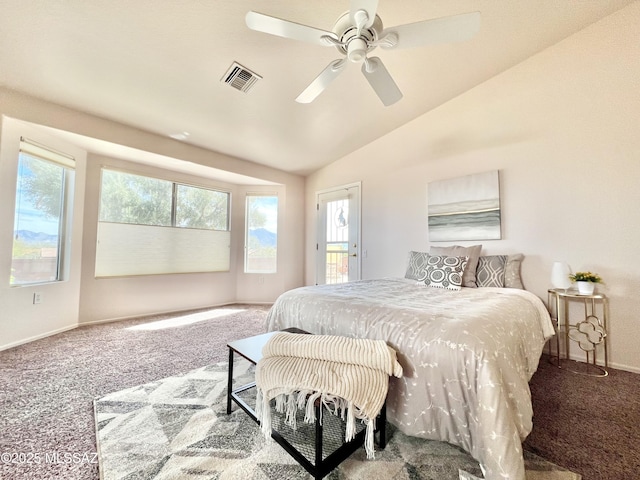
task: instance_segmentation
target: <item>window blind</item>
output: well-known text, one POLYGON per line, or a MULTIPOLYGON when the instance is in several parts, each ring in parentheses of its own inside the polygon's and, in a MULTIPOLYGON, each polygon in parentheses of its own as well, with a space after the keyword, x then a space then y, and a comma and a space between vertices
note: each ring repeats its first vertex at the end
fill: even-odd
POLYGON ((95 277, 106 277, 163 274, 230 271, 230 231, 205 230, 104 222, 99 222, 95 277))
POLYGON ((55 151, 23 137, 21 137, 19 148, 20 152, 61 165, 68 168, 75 169, 75 158, 65 153, 55 151))

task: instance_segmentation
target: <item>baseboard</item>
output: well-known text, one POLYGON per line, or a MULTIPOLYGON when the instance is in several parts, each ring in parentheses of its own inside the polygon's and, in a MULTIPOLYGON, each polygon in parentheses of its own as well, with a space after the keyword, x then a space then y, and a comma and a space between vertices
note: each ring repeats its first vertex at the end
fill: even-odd
POLYGON ((640 368, 638 367, 634 367, 626 365, 613 362, 609 362, 609 368, 613 368, 613 369, 626 371, 628 372, 640 374, 640 368))
POLYGON ((67 331, 83 326, 96 325, 134 319, 162 315, 177 315, 183 313, 216 308, 240 304, 245 305, 270 305, 274 302, 231 301, 218 304, 199 307, 194 307, 186 309, 163 311, 134 315, 98 320, 87 322, 82 322, 43 333, 4 345, 0 345, 0 351, 6 350, 12 348, 67 331))
POLYGON ((85 326, 116 322, 126 320, 136 319, 162 315, 174 315, 201 310, 211 309, 223 307, 240 303, 245 303, 243 302, 238 302, 234 301, 232 302, 226 302, 218 304, 177 310, 167 310, 126 316, 97 320, 86 322, 80 322, 78 326, 85 326))
POLYGON ((77 328, 80 324, 75 324, 68 326, 40 334, 34 336, 4 345, 0 345, 0 351, 2 351, 32 342, 41 339, 77 328))
POLYGON ((185 309, 176 310, 160 311, 142 314, 111 318, 79 323, 78 326, 84 326, 95 325, 120 321, 154 316, 163 315, 175 315, 201 310, 211 309, 235 305, 260 305, 258 306, 272 305, 274 302, 267 302, 245 301, 236 300, 229 302, 225 302, 213 305, 209 305, 200 307, 193 307, 185 309))
POLYGON ((238 300, 234 302, 231 304, 250 305, 255 305, 262 306, 273 305, 274 301, 246 301, 238 300))
MULTIPOLYGON (((615 362, 608 361, 607 369, 611 369, 620 370, 636 374, 640 373, 640 367, 631 366, 615 362)), ((587 357, 574 354, 570 354, 569 359, 578 362, 585 362, 587 357)), ((550 356, 556 356, 555 348, 550 349, 548 344, 544 349, 543 353, 550 356)), ((604 368, 604 363, 599 355, 597 364, 604 368)))

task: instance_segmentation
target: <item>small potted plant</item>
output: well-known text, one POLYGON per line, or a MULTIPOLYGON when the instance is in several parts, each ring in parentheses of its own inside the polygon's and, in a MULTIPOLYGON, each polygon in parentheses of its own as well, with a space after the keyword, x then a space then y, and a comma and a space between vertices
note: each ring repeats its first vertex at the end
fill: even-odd
POLYGON ((599 274, 590 272, 575 272, 577 273, 570 274, 569 277, 571 281, 576 283, 578 288, 578 293, 581 295, 591 295, 594 293, 595 287, 597 283, 603 283, 603 281, 599 274))

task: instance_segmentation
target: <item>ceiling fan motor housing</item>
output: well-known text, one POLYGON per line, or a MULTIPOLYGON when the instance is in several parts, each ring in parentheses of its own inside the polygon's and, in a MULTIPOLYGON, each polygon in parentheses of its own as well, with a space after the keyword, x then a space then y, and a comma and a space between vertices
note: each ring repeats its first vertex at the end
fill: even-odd
POLYGON ((362 29, 359 35, 357 27, 351 23, 350 15, 347 11, 335 23, 333 30, 341 43, 335 46, 342 54, 346 55, 349 60, 356 63, 362 62, 368 53, 376 47, 373 44, 378 38, 383 29, 383 25, 380 17, 376 15, 374 21, 370 27, 362 29))
POLYGON ((353 62, 358 63, 364 60, 366 56, 368 50, 368 46, 366 41, 360 37, 356 37, 351 39, 347 45, 347 56, 349 60, 353 62))

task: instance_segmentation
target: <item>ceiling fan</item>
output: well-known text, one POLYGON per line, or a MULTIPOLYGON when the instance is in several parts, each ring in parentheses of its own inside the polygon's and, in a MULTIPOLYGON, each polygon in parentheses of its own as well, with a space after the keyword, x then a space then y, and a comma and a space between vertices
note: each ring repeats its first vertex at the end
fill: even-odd
POLYGON ((379 57, 368 57, 369 53, 378 46, 385 48, 410 48, 433 44, 468 40, 478 32, 480 25, 480 11, 416 22, 384 29, 381 18, 376 14, 378 0, 350 0, 350 10, 339 17, 331 31, 324 30, 251 11, 246 14, 246 23, 249 28, 256 31, 324 46, 335 46, 343 57, 331 62, 295 100, 300 103, 310 103, 334 81, 349 62, 362 64, 361 70, 375 92, 385 106, 392 105, 403 97, 401 92, 379 57))

